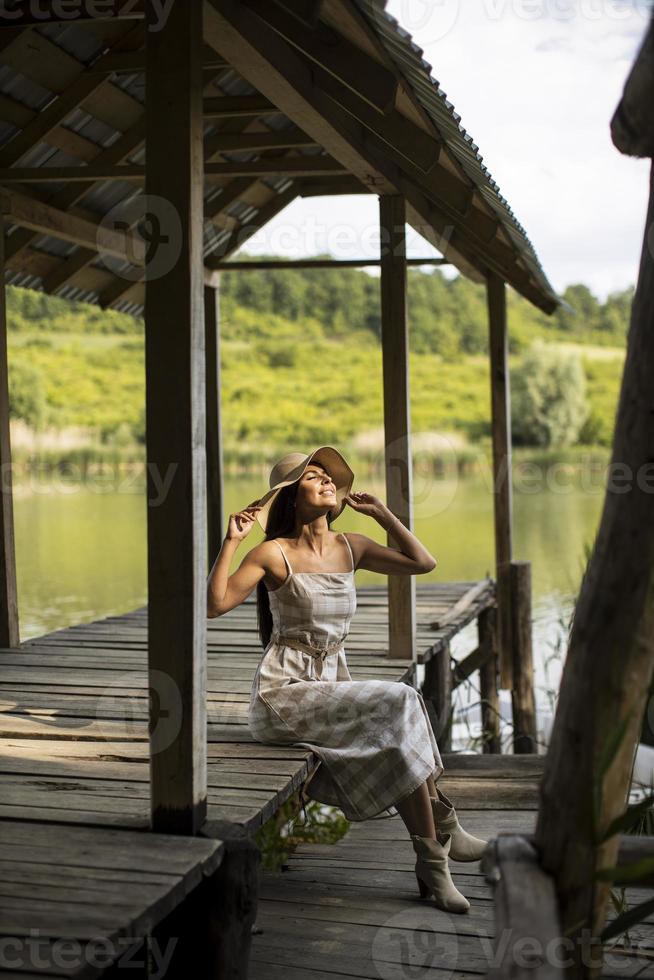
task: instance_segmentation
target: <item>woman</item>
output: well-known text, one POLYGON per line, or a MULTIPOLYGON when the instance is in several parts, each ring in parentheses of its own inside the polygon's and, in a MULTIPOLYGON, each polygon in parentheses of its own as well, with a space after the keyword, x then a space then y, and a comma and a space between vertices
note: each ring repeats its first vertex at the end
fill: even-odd
POLYGON ((377 680, 353 681, 349 673, 343 644, 356 607, 355 568, 362 568, 385 574, 420 574, 433 570, 437 561, 377 497, 365 492, 351 492, 354 474, 340 453, 332 447, 321 447, 310 454, 292 453, 277 462, 270 473, 270 490, 243 510, 230 516, 227 534, 208 580, 208 617, 222 615, 246 600, 256 585, 259 633, 264 651, 252 683, 248 717, 249 728, 257 741, 309 747, 321 760, 305 782, 300 796, 340 807, 349 821, 401 814, 417 855, 415 870, 421 897, 433 894, 437 908, 464 913, 470 904, 453 884, 447 860, 479 860, 487 842, 462 830, 452 804, 435 785, 444 768, 421 693, 403 682, 377 680), (391 531, 401 551, 380 545, 364 534, 332 532, 331 524, 347 505, 391 531), (228 575, 233 554, 252 529, 256 518, 266 533, 266 539, 250 550, 232 576, 228 575))

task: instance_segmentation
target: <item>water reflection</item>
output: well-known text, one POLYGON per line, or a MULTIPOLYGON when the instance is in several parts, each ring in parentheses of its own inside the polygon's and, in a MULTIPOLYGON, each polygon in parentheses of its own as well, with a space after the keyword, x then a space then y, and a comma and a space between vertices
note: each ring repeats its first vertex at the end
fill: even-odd
MULTIPOLYGON (((14 505, 21 641, 69 625, 127 611, 147 603, 146 546, 146 501, 142 484, 132 480, 98 490, 60 481, 50 492, 17 488, 14 505)), ((545 485, 535 492, 515 487, 513 557, 532 562, 534 659, 539 720, 545 727, 554 703, 567 642, 567 628, 586 559, 585 552, 593 543, 604 497, 596 488, 573 486, 567 478, 565 491, 545 485)), ((454 481, 448 479, 414 484, 416 503, 415 533, 440 562, 433 572, 419 578, 419 582, 473 580, 494 573, 493 501, 487 480, 471 477, 454 481)), ((478 728, 479 710, 472 706, 479 696, 470 685, 462 685, 457 694, 459 719, 454 732, 454 748, 461 748, 478 728)), ((230 479, 226 487, 226 513, 238 511, 266 489, 262 480, 230 479)), ((333 528, 362 532, 383 543, 385 534, 374 521, 346 508, 333 528)), ((476 647, 476 627, 472 623, 452 644, 452 654, 457 660, 476 647)), ((232 572, 247 551, 264 537, 258 524, 235 556, 232 572)), ((360 585, 383 582, 383 576, 358 570, 355 581, 360 585)), ((366 478, 359 485, 384 499, 384 486, 366 478)), ((501 692, 502 716, 509 720, 510 692, 501 692)))

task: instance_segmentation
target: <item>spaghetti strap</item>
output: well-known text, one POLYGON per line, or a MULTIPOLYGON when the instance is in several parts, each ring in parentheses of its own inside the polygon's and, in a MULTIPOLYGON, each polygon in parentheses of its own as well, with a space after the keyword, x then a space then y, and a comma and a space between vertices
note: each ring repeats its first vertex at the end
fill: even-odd
POLYGON ((272 539, 278 546, 284 558, 285 562, 288 567, 289 575, 293 574, 291 566, 289 561, 284 550, 281 545, 277 539, 272 539))
POLYGON ((346 536, 341 531, 341 534, 345 541, 348 547, 350 554, 352 565, 351 571, 355 571, 355 563, 353 553, 349 542, 346 536))

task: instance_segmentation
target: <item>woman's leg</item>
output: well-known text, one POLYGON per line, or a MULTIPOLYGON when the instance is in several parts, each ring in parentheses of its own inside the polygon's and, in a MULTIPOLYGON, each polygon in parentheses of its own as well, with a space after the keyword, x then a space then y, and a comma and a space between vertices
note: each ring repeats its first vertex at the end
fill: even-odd
POLYGON ((437 796, 436 785, 434 780, 433 775, 429 775, 426 780, 430 796, 436 798, 437 796))
POLYGON ((428 782, 424 782, 415 790, 395 805, 410 834, 436 839, 436 833, 431 802, 429 796, 428 782))

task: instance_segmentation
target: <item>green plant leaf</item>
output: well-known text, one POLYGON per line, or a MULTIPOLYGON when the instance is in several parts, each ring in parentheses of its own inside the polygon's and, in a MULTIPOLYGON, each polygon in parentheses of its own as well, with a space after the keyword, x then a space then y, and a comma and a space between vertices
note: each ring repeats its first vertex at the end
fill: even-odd
POLYGON ((651 899, 628 910, 606 926, 600 935, 600 940, 603 942, 623 933, 632 926, 644 920, 654 909, 654 899, 651 899))
POLYGON ((649 875, 654 874, 654 857, 650 858, 646 858, 628 865, 621 866, 607 867, 596 870, 594 878, 601 881, 612 881, 617 885, 627 884, 641 879, 649 875))
POLYGON ((654 793, 635 804, 628 806, 626 810, 615 818, 611 823, 598 842, 602 843, 616 834, 629 830, 632 826, 636 825, 641 818, 654 804, 654 793))

